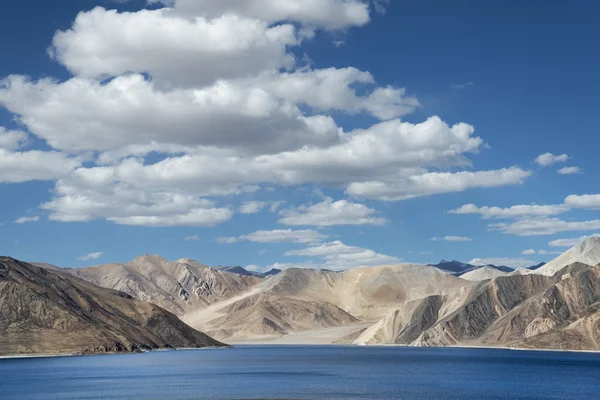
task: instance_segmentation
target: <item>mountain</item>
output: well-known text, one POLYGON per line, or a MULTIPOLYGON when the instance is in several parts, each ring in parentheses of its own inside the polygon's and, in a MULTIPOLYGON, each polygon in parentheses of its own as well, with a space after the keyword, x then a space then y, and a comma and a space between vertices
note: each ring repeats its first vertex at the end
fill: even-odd
POLYGON ((187 312, 237 295, 244 292, 254 285, 261 281, 261 277, 247 276, 214 269, 190 259, 183 259, 173 262, 156 255, 145 255, 123 264, 110 264, 80 269, 67 270, 73 275, 100 286, 124 292, 134 297, 145 301, 149 301, 178 315, 182 315, 187 312))
POLYGON ((244 268, 240 266, 218 266, 216 267, 211 267, 217 270, 222 271, 248 276, 265 277, 271 276, 279 274, 282 270, 274 268, 267 272, 263 273, 249 271, 244 268))
POLYGON ((592 350, 600 350, 600 268, 578 263, 565 267, 552 277, 535 274, 505 276, 481 283, 473 288, 405 303, 369 327, 340 339, 337 343, 368 344, 399 344, 417 346, 496 346, 526 348, 592 350))
POLYGON ((541 262, 543 263, 540 263, 536 265, 529 267, 527 269, 532 271, 537 270, 547 264, 545 262, 541 262))
POLYGON ((600 264, 600 237, 592 237, 573 247, 564 253, 540 268, 536 270, 536 273, 551 276, 566 266, 575 263, 581 263, 594 266, 600 264))
POLYGON ((439 264, 429 264, 428 266, 434 267, 441 270, 457 276, 463 275, 467 273, 483 267, 486 267, 498 270, 499 271, 509 273, 515 269, 505 266, 497 266, 493 265, 477 266, 471 264, 465 263, 460 262, 455 260, 451 261, 442 260, 439 264))
POLYGON ((260 274, 252 272, 249 271, 240 266, 217 266, 212 268, 216 269, 215 270, 228 272, 246 276, 260 276, 260 274))
POLYGON ((492 279, 503 276, 507 276, 509 274, 506 272, 504 272, 496 268, 489 266, 485 266, 471 271, 466 273, 459 276, 460 278, 472 281, 482 281, 492 279))
POLYGON ((427 266, 433 267, 452 274, 459 275, 463 274, 477 268, 476 266, 454 260, 455 261, 451 261, 442 260, 437 264, 430 264, 427 266))
POLYGON ((121 292, 102 288, 75 277, 64 271, 41 268, 6 257, 0 258, 0 355, 76 353, 89 354, 136 351, 162 348, 226 346, 183 323, 173 314, 153 304, 141 301, 121 292))
POLYGON ((305 269, 289 269, 254 286, 249 292, 185 315, 181 318, 190 326, 201 329, 221 340, 247 340, 259 337, 272 338, 304 331, 356 324, 363 324, 367 321, 377 321, 402 303, 424 298, 436 294, 442 294, 473 286, 474 283, 460 279, 432 267, 416 265, 398 265, 355 269, 345 272, 305 269))

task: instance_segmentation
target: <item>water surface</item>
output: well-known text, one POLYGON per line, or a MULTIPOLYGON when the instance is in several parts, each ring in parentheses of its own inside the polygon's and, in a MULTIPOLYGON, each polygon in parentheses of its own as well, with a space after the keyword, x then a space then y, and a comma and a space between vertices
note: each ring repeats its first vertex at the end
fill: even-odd
POLYGON ((553 399, 600 399, 600 354, 445 348, 294 346, 243 346, 234 349, 177 351, 142 354, 60 358, 0 359, 0 399, 39 400, 97 399, 154 400, 242 399, 359 399, 456 400, 513 399, 530 400, 553 399))

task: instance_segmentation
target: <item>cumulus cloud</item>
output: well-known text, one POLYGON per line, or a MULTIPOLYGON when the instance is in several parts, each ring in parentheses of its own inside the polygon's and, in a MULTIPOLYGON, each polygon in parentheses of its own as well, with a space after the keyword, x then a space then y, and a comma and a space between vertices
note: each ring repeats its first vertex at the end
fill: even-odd
POLYGON ((591 237, 596 237, 600 236, 600 233, 596 234, 595 234, 587 236, 582 236, 578 238, 573 238, 568 239, 566 238, 553 240, 547 244, 551 247, 563 247, 568 248, 573 247, 591 237))
POLYGON ((495 258, 476 258, 469 261, 469 264, 477 266, 495 265, 496 266, 505 266, 513 268, 527 268, 538 264, 538 262, 527 259, 521 258, 502 258, 504 257, 495 258))
POLYGON ((491 230, 499 231, 506 234, 510 234, 520 236, 537 236, 550 235, 562 232, 575 231, 587 231, 600 229, 600 220, 576 221, 567 221, 557 218, 539 217, 541 218, 527 218, 509 223, 502 223, 492 224, 489 226, 491 230))
POLYGON ((100 218, 104 218, 117 224, 154 227, 175 226, 213 226, 231 219, 234 213, 231 209, 217 206, 211 201, 191 195, 183 194, 173 191, 143 191, 125 186, 112 186, 105 181, 104 171, 97 171, 95 175, 90 177, 92 184, 89 191, 79 191, 75 181, 59 181, 55 189, 56 193, 54 199, 41 205, 43 209, 51 211, 50 219, 63 222, 85 222, 100 218))
POLYGON ((271 212, 275 212, 286 202, 280 201, 249 201, 251 202, 246 202, 241 205, 238 210, 240 214, 256 214, 261 212, 268 207, 271 212))
POLYGON ((33 216, 29 217, 25 216, 26 217, 21 217, 15 220, 14 222, 17 224, 23 224, 37 222, 41 219, 40 218, 39 216, 33 216))
POLYGON ((558 170, 557 173, 561 175, 569 175, 578 174, 582 172, 581 168, 579 167, 565 167, 558 170))
MULTIPOLYGON (((206 0, 174 0, 174 12, 185 15, 195 15, 210 18, 215 18, 222 15, 235 14, 257 19, 272 23, 283 21, 295 21, 305 25, 320 27, 328 29, 343 29, 354 26, 362 26, 370 21, 369 8, 366 2, 359 0, 222 0, 218 1, 206 0)), ((377 5, 382 8, 384 3, 378 1, 377 5)))
POLYGON ((168 9, 150 10, 123 13, 98 7, 90 11, 79 13, 71 29, 57 32, 53 40, 52 55, 74 74, 86 78, 101 78, 118 76, 129 72, 148 73, 160 81, 185 86, 209 84, 217 80, 250 75, 267 69, 292 68, 295 63, 293 56, 287 52, 287 46, 299 44, 300 39, 293 24, 282 24, 270 26, 268 22, 233 14, 223 14, 211 19, 178 15, 168 9))
MULTIPOLYGON (((30 133, 48 144, 53 151, 19 151, 24 135, 0 131, 0 182, 19 182, 38 179, 57 180, 51 199, 42 205, 52 220, 70 222, 104 219, 119 224, 146 226, 212 226, 233 218, 234 211, 214 198, 261 190, 265 187, 308 185, 331 187, 353 196, 382 200, 401 200, 422 196, 523 183, 532 173, 515 167, 491 171, 461 170, 472 166, 468 156, 486 146, 482 138, 475 135, 473 127, 463 122, 451 126, 435 116, 415 125, 399 118, 419 108, 419 101, 405 92, 404 88, 379 84, 373 75, 353 67, 319 69, 296 60, 300 46, 314 38, 318 30, 341 30, 369 23, 371 7, 380 10, 384 3, 353 0, 177 0, 160 9, 119 12, 99 7, 79 14, 70 28, 56 32, 49 53, 74 75, 63 82, 49 78, 35 80, 15 74, 0 81, 0 101, 30 133), (337 115, 365 114, 383 122, 347 132, 336 120, 337 115), (85 167, 76 156, 86 160, 85 167)), ((384 220, 359 204, 331 202, 330 208, 340 207, 335 224, 315 216, 318 209, 295 210, 297 214, 281 216, 292 225, 309 216, 317 227, 350 222, 347 213, 362 223, 380 224, 384 220)), ((241 212, 258 210, 259 204, 242 205, 241 212)))
POLYGON ((570 206, 562 205, 517 205, 506 208, 494 207, 478 207, 473 204, 467 204, 457 209, 449 211, 450 214, 456 214, 467 215, 471 214, 475 215, 479 215, 486 219, 497 218, 509 219, 512 218, 518 218, 530 216, 552 216, 567 212, 570 210, 570 206))
POLYGON ((569 160, 569 156, 566 154, 559 155, 555 155, 551 153, 546 153, 539 156, 535 159, 535 163, 543 167, 548 167, 556 163, 561 163, 565 162, 569 160))
POLYGON ((280 243, 298 243, 303 244, 321 242, 329 236, 314 230, 293 230, 289 229, 286 230, 257 231, 253 233, 236 237, 225 237, 217 238, 217 242, 223 244, 230 244, 242 241, 248 241, 258 243, 267 243, 271 244, 280 243))
POLYGON ((353 268, 371 266, 396 264, 402 261, 398 258, 374 252, 373 250, 347 245, 340 241, 334 241, 317 245, 303 249, 289 251, 284 255, 288 256, 315 257, 322 260, 317 264, 322 268, 337 270, 345 270, 353 268))
POLYGON ((41 181, 53 180, 67 175, 75 170, 80 165, 80 161, 76 159, 59 152, 49 151, 33 151, 14 152, 0 148, 0 183, 19 183, 38 180, 41 181))
POLYGON ((385 218, 375 216, 377 211, 362 204, 352 203, 345 200, 335 201, 327 196, 322 203, 307 205, 280 211, 282 217, 279 221, 280 224, 295 226, 321 226, 352 225, 381 225, 386 222, 385 218))
POLYGON ((429 240, 432 241, 437 241, 456 242, 468 242, 472 241, 472 239, 467 237, 459 236, 446 236, 444 237, 434 237, 429 240))
POLYGON ((0 149, 7 150, 15 150, 22 147, 28 140, 28 136, 25 132, 21 131, 8 130, 5 128, 0 126, 0 149))
POLYGON ((579 208, 591 210, 600 210, 600 194, 588 194, 586 195, 572 195, 568 196, 565 200, 565 204, 573 208, 579 208))
POLYGON ((90 253, 84 256, 78 257, 78 260, 83 261, 96 260, 101 258, 104 253, 102 252, 97 252, 93 253, 90 253))

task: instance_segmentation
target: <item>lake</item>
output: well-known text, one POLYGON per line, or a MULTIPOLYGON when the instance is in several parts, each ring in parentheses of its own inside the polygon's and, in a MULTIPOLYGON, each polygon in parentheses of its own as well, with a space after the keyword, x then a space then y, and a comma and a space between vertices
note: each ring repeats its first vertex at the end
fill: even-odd
POLYGON ((251 399, 353 399, 454 400, 514 399, 527 400, 550 399, 591 399, 600 397, 600 355, 591 353, 544 352, 479 349, 439 348, 312 346, 242 346, 232 349, 175 351, 125 355, 15 359, 0 359, 0 399, 23 400, 109 399, 144 400, 251 399))

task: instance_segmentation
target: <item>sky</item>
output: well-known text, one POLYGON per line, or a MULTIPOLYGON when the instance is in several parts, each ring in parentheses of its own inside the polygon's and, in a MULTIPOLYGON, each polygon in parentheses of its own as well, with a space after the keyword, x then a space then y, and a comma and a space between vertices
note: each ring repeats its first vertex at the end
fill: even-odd
POLYGON ((0 16, 0 176, 0 253, 27 261, 41 261, 72 268, 129 260, 149 252, 169 259, 192 258, 209 265, 239 265, 260 271, 272 268, 307 267, 341 270, 355 267, 399 263, 433 263, 446 259, 524 267, 549 260, 584 238, 600 232, 599 136, 597 119, 600 60, 598 2, 497 1, 237 0, 119 0, 26 0, 4 4, 0 16))

